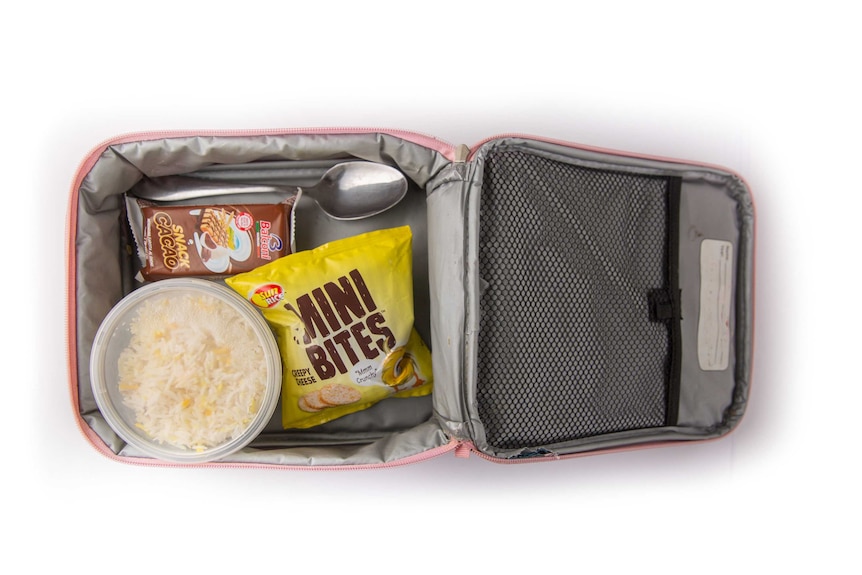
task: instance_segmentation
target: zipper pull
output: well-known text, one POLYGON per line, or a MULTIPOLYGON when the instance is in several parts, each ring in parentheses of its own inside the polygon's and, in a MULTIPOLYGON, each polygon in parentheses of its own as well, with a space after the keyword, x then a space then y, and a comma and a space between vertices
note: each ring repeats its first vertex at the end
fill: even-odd
POLYGON ((456 148, 455 153, 455 163, 462 163, 466 162, 471 152, 470 148, 462 143, 456 148))
POLYGON ((471 445, 465 442, 461 442, 456 448, 454 453, 456 457, 465 459, 469 458, 471 451, 471 445))

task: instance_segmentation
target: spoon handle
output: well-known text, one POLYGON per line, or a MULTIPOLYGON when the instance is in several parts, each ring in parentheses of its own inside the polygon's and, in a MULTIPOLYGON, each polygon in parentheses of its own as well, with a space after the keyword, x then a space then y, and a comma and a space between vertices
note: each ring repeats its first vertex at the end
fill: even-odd
POLYGON ((268 185, 222 183, 194 178, 179 176, 168 176, 143 180, 136 185, 132 192, 133 195, 139 198, 152 201, 169 202, 215 196, 254 193, 283 193, 288 191, 286 188, 268 185))

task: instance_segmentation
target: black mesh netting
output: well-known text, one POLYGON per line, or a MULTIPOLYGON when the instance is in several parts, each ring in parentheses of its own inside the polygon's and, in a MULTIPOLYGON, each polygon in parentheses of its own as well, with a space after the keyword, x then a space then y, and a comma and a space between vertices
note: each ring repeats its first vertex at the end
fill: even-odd
POLYGON ((650 321, 647 295, 656 288, 667 288, 666 257, 668 180, 662 178, 583 168, 519 151, 496 151, 487 156, 482 189, 480 216, 479 265, 482 283, 477 392, 478 411, 490 445, 503 449, 534 447, 605 433, 664 425, 665 418, 670 338, 667 324, 650 321))

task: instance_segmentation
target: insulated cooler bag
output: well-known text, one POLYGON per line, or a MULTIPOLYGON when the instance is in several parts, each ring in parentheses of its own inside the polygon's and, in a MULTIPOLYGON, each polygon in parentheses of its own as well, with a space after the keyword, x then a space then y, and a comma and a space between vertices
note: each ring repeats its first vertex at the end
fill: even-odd
POLYGON ((295 206, 297 250, 375 229, 409 225, 413 234, 415 328, 432 350, 434 387, 431 396, 383 400, 370 408, 309 429, 283 430, 278 413, 249 446, 209 466, 354 469, 406 464, 453 452, 461 457, 473 453, 495 462, 531 462, 723 437, 741 421, 749 395, 752 360, 754 210, 749 188, 740 176, 720 167, 613 151, 521 135, 496 136, 469 148, 411 132, 361 129, 287 131, 142 133, 120 137, 98 145, 82 162, 71 189, 68 232, 68 353, 71 398, 81 432, 97 451, 114 460, 149 465, 166 464, 142 455, 112 432, 94 401, 89 376, 89 359, 96 330, 112 306, 139 285, 135 249, 124 212, 124 194, 145 177, 188 175, 219 181, 307 186, 315 183, 327 169, 339 162, 361 160, 389 164, 405 174, 410 184, 406 197, 395 208, 366 220, 335 221, 301 200, 295 206))

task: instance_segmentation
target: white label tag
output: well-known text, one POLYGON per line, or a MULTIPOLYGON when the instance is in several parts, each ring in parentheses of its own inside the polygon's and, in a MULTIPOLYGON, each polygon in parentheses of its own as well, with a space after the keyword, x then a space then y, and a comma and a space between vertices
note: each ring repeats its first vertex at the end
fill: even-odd
POLYGON ((730 344, 730 320, 733 273, 733 247, 731 242, 707 239, 701 243, 700 264, 701 287, 700 294, 700 312, 698 328, 698 357, 700 368, 706 371, 718 371, 727 369, 729 364, 730 344))

